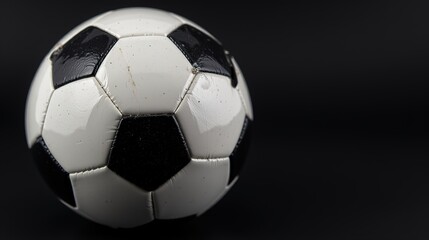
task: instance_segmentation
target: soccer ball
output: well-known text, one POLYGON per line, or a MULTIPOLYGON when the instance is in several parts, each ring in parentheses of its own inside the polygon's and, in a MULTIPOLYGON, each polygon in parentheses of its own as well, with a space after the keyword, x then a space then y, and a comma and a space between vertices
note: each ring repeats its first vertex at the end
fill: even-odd
POLYGON ((165 11, 143 8, 128 8, 104 13, 83 23, 69 33, 50 51, 41 64, 32 83, 27 101, 26 118, 27 141, 41 175, 62 203, 81 215, 98 223, 117 228, 127 228, 145 224, 157 219, 175 219, 201 215, 217 202, 235 184, 244 161, 249 141, 249 131, 253 117, 251 102, 244 78, 235 60, 212 35, 187 19, 165 11))

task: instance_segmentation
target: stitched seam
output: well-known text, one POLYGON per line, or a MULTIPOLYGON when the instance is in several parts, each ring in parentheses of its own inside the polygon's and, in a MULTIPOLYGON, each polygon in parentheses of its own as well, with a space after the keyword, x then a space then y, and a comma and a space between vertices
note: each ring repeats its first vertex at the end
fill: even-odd
POLYGON ((194 66, 197 64, 192 62, 194 61, 191 61, 190 57, 182 48, 172 37, 168 36, 168 40, 169 38, 182 53, 187 59, 192 66, 198 70, 199 70, 199 67, 198 66, 194 66))
POLYGON ((215 158, 192 158, 192 160, 197 161, 201 161, 199 162, 206 161, 225 161, 229 160, 228 157, 219 157, 215 158))
POLYGON ((123 115, 121 119, 120 119, 116 129, 115 134, 112 140, 111 147, 110 145, 109 153, 107 157, 107 162, 106 166, 108 166, 110 161, 113 149, 115 145, 115 143, 117 139, 117 137, 119 130, 121 124, 123 119, 124 119, 124 117, 123 115))
POLYGON ((102 169, 103 168, 107 168, 107 166, 101 166, 103 167, 98 167, 87 169, 82 171, 70 172, 70 176, 72 174, 84 174, 90 172, 91 172, 102 169))
POLYGON ((42 135, 44 127, 45 121, 46 121, 47 113, 50 103, 52 96, 55 90, 53 90, 50 94, 50 96, 49 96, 46 108, 43 114, 41 127, 40 131, 40 135, 42 135))
POLYGON ((191 88, 196 78, 197 74, 196 73, 190 82, 185 92, 181 98, 179 102, 173 112, 175 114, 177 112, 183 101, 186 96, 187 95, 188 95, 191 88))
POLYGON ((95 76, 94 77, 95 79, 98 84, 103 91, 115 107, 120 113, 122 116, 123 114, 116 102, 113 99, 111 95, 110 97, 110 95, 104 87, 99 79, 95 76))
POLYGON ((157 217, 157 215, 155 207, 154 193, 153 191, 149 192, 151 201, 152 212, 153 218, 154 219, 158 218, 157 217))
POLYGON ((144 33, 140 34, 131 34, 118 37, 118 39, 122 39, 136 37, 153 37, 151 36, 156 37, 166 37, 166 34, 158 33, 144 33))

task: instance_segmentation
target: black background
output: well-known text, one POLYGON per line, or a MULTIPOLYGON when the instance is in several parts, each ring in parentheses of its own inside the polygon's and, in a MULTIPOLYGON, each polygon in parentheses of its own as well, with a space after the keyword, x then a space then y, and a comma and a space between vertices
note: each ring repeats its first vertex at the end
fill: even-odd
POLYGON ((428 111, 429 1, 348 2, 304 1, 300 3, 271 4, 267 2, 239 4, 225 1, 159 1, 55 1, 42 3, 38 1, 2 1, 0 17, 1 76, 0 83, 1 134, 0 189, 0 239, 123 239, 134 234, 142 239, 170 237, 208 239, 249 239, 253 238, 296 239, 429 239, 428 111), (234 54, 246 77, 252 97, 255 115, 254 135, 250 157, 239 182, 220 203, 200 218, 186 223, 156 225, 130 230, 111 230, 83 219, 69 210, 56 200, 36 171, 25 142, 24 113, 26 95, 33 76, 42 58, 61 36, 80 22, 105 11, 128 6, 143 6, 159 8, 177 13, 193 20, 211 32, 234 54))

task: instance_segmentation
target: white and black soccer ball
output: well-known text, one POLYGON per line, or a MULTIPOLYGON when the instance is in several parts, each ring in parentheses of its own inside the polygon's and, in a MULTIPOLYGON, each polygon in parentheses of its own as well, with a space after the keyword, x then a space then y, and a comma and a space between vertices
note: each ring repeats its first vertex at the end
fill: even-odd
POLYGON ((165 11, 143 8, 131 8, 108 12, 95 17, 81 24, 61 39, 42 62, 31 86, 26 107, 26 122, 27 140, 37 166, 46 182, 64 204, 80 214, 96 222, 113 227, 134 227, 150 222, 155 219, 175 219, 202 214, 217 202, 236 181, 245 157, 249 140, 249 129, 253 118, 251 102, 244 78, 236 62, 213 36, 189 20, 165 11))

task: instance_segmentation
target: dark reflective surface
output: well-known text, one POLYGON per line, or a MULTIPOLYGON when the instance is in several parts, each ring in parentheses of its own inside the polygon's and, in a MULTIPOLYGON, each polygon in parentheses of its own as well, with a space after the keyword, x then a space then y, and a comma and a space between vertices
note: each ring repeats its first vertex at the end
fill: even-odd
POLYGON ((115 37, 95 27, 88 27, 79 33, 58 49, 51 54, 54 87, 57 88, 70 82, 94 75, 102 61, 117 40, 115 37))
POLYGON ((230 70, 231 74, 230 78, 231 80, 231 85, 235 88, 237 86, 238 82, 236 72, 236 70, 232 61, 232 57, 233 58, 229 52, 226 52, 226 55, 230 70))
POLYGON ((232 71, 234 70, 228 60, 225 51, 221 45, 209 36, 195 28, 189 25, 182 25, 171 33, 168 36, 185 55, 193 66, 200 71, 221 74, 230 77, 234 74, 232 71))
POLYGON ((122 119, 115 139, 113 143, 108 163, 109 168, 125 179, 148 191, 155 190, 182 169, 190 160, 186 144, 183 137, 173 116, 169 115, 161 115, 157 116, 127 116, 122 119))

